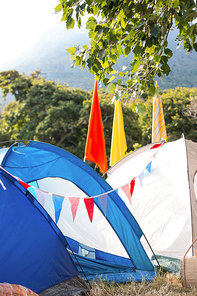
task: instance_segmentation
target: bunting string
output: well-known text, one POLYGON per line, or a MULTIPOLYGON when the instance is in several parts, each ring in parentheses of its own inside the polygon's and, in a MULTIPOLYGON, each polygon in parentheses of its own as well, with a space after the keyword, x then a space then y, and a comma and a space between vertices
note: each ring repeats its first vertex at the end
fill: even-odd
POLYGON ((73 218, 73 222, 74 222, 79 204, 80 200, 84 200, 84 203, 91 223, 93 221, 94 205, 94 198, 98 198, 100 205, 104 215, 106 216, 107 210, 107 195, 120 189, 124 192, 129 200, 129 202, 132 206, 132 197, 135 187, 135 182, 138 177, 141 187, 143 184, 143 179, 149 175, 150 175, 151 171, 152 164, 152 160, 158 152, 161 147, 165 144, 165 140, 164 142, 153 145, 150 149, 159 148, 155 150, 155 151, 148 160, 145 167, 139 175, 134 177, 130 182, 122 186, 104 193, 97 195, 93 196, 79 197, 66 196, 50 193, 48 192, 28 184, 24 182, 18 178, 14 176, 13 177, 17 179, 21 185, 23 185, 29 192, 33 194, 42 206, 44 207, 46 195, 51 195, 54 206, 56 224, 58 221, 61 213, 63 201, 66 198, 68 198, 71 204, 71 210, 73 218))

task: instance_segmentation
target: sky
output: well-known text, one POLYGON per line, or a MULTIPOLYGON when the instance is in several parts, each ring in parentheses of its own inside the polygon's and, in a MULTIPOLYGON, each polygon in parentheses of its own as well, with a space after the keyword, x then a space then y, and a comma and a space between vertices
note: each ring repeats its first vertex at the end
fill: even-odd
POLYGON ((60 24, 61 20, 61 12, 57 14, 54 13, 54 9, 58 4, 60 0, 0 0, 0 65, 6 62, 20 54, 33 45, 42 34, 46 31, 52 26, 60 24))

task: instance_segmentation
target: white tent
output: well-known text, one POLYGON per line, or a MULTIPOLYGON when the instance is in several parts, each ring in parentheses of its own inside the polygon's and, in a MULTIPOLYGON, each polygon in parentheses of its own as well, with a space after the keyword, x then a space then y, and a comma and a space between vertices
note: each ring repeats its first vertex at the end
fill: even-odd
MULTIPOLYGON (((136 219, 149 242, 155 254, 160 256, 181 259, 184 255, 192 242, 197 236, 197 178, 196 174, 197 168, 197 143, 182 138, 172 142, 160 142, 151 144, 143 147, 129 154, 110 169, 107 173, 107 181, 114 189, 118 189, 119 194, 136 219)), ((146 252, 150 254, 147 247, 146 252)))

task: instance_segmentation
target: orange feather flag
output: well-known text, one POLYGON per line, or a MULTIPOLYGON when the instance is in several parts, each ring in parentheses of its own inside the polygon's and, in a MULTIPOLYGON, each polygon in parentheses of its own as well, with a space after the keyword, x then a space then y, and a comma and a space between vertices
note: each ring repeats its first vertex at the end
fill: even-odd
POLYGON ((95 81, 94 92, 93 96, 91 109, 89 123, 87 138, 85 152, 85 159, 97 164, 100 168, 104 174, 107 170, 107 165, 106 152, 104 135, 103 128, 102 119, 99 101, 97 89, 97 81, 95 81))

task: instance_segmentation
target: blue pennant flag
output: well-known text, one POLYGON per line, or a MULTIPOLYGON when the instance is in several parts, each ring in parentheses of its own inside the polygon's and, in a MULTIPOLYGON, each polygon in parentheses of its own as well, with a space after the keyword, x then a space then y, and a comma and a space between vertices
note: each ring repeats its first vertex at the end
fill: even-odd
POLYGON ((52 195, 55 211, 55 219, 57 224, 60 216, 60 215, 62 207, 62 205, 64 198, 62 197, 60 197, 53 195, 52 195))
POLYGON ((140 183, 141 187, 142 186, 144 175, 144 169, 141 174, 138 176, 140 183))
POLYGON ((145 171, 144 176, 145 177, 149 175, 150 175, 151 171, 152 160, 151 162, 150 160, 150 162, 146 167, 145 171))
POLYGON ((98 197, 100 204, 105 216, 106 216, 107 208, 107 194, 106 194, 104 195, 103 195, 99 197, 98 197))

